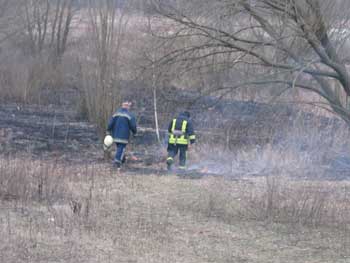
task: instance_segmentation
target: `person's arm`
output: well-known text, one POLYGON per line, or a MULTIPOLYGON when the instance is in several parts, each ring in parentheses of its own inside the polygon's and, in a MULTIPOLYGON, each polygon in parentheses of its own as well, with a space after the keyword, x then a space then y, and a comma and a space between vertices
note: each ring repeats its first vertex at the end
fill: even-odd
POLYGON ((136 120, 135 116, 132 115, 129 122, 130 127, 129 125, 131 131, 132 131, 134 135, 137 133, 137 127, 136 120))
POLYGON ((111 118, 110 118, 107 128, 107 129, 106 133, 108 134, 112 134, 113 126, 114 128, 115 118, 116 118, 118 117, 113 117, 111 118))
POLYGON ((193 126, 191 121, 188 121, 188 122, 186 130, 186 134, 187 134, 191 144, 195 143, 196 139, 196 138, 193 126))
POLYGON ((168 132, 171 133, 172 133, 172 128, 173 120, 169 122, 168 128, 168 132))

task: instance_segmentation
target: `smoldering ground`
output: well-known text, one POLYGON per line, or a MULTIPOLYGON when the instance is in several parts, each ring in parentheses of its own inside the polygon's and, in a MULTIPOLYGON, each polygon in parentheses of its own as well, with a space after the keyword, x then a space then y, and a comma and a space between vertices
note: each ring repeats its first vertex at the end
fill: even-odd
MULTIPOLYGON (((295 177, 335 179, 348 179, 350 163, 349 130, 340 119, 318 116, 290 107, 283 107, 278 111, 272 106, 261 103, 243 102, 233 102, 221 104, 204 111, 193 109, 192 116, 197 132, 197 142, 189 151, 188 169, 194 172, 200 172, 205 174, 222 175, 233 178, 252 175, 256 176, 270 174, 282 174, 295 177)), ((61 109, 49 106, 45 107, 23 106, 8 104, 0 107, 2 151, 3 154, 19 155, 25 153, 45 159, 52 157, 59 160, 79 162, 101 162, 102 152, 101 141, 94 126, 78 119, 74 111, 61 109)), ((162 124, 160 144, 158 143, 151 119, 140 130, 138 135, 132 139, 129 148, 129 165, 142 165, 164 173, 164 162, 166 154, 167 123, 162 124)), ((140 111, 141 118, 144 112, 140 111)))

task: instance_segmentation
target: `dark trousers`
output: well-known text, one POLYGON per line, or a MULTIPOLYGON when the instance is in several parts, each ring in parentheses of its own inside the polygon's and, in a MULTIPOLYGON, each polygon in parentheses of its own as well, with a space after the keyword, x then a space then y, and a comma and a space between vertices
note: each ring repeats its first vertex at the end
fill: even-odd
POLYGON ((186 164, 187 154, 187 145, 181 145, 177 144, 177 145, 172 144, 168 144, 168 149, 167 147, 168 154, 167 163, 171 165, 172 164, 173 164, 175 156, 179 153, 179 162, 180 168, 185 168, 186 164))
POLYGON ((116 163, 120 163, 120 164, 125 162, 125 151, 127 144, 121 143, 116 143, 117 148, 115 158, 114 162, 115 161, 116 163))

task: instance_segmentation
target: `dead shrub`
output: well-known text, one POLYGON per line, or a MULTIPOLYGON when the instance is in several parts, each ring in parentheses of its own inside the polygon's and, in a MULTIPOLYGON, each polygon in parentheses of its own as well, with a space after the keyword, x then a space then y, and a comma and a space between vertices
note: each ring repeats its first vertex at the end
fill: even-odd
POLYGON ((180 211, 187 212, 189 211, 195 215, 207 218, 215 218, 227 223, 232 224, 240 220, 246 220, 261 221, 271 223, 278 223, 296 226, 302 226, 315 228, 320 227, 333 227, 343 229, 347 232, 350 225, 350 207, 349 184, 342 182, 313 181, 295 180, 282 175, 266 175, 268 176, 243 178, 232 181, 225 179, 216 178, 208 179, 203 184, 198 187, 193 187, 190 198, 186 195, 180 195, 174 200, 174 204, 180 211))
POLYGON ((21 103, 25 103, 29 104, 33 103, 41 105, 56 104, 61 103, 61 95, 57 96, 62 92, 62 90, 69 86, 72 81, 69 77, 72 73, 64 63, 60 64, 54 64, 44 55, 36 57, 26 57, 22 55, 13 54, 12 58, 0 62, 0 91, 3 99, 9 100, 21 103))
POLYGON ((245 208, 241 212, 251 218, 259 220, 266 220, 274 222, 287 223, 305 225, 316 227, 319 226, 342 226, 350 224, 349 215, 350 201, 347 192, 341 184, 324 182, 302 181, 293 181, 281 176, 266 176, 263 182, 261 180, 247 191, 249 192, 242 193, 243 197, 242 200, 245 208))
POLYGON ((63 199, 66 191, 66 187, 64 181, 65 173, 60 170, 55 163, 48 163, 41 161, 35 161, 19 158, 9 159, 11 158, 2 158, 0 161, 0 198, 4 200, 10 200, 12 199, 22 201, 22 202, 35 201, 45 202, 51 204, 63 199))

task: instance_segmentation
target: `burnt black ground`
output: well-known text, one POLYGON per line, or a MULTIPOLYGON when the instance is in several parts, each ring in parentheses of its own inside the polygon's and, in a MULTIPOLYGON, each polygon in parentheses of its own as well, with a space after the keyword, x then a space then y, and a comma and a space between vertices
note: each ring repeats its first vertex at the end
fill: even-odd
MULTIPOLYGON (((82 164, 105 163, 110 166, 113 159, 105 159, 102 144, 102 139, 98 135, 97 127, 85 120, 80 119, 74 109, 55 105, 48 106, 8 104, 3 104, 0 104, 0 155, 17 157, 22 156, 29 157, 33 159, 50 160, 72 164, 82 164)), ((127 149, 127 163, 136 166, 130 170, 131 172, 154 173, 163 173, 161 169, 150 167, 163 162, 162 149, 163 147, 156 144, 151 145, 153 134, 149 131, 140 132, 136 137, 132 137, 127 149)), ((111 158, 113 158, 113 148, 111 158)))
MULTIPOLYGON (((104 159, 101 139, 98 135, 97 128, 92 124, 85 120, 81 120, 77 115, 76 111, 67 107, 51 105, 47 106, 29 105, 20 105, 12 103, 4 104, 0 104, 0 155, 7 156, 26 156, 35 159, 52 160, 74 164, 78 163, 82 164, 105 163, 111 166, 111 160, 104 159)), ((140 129, 139 135, 131 139, 131 143, 128 147, 128 173, 135 174, 157 174, 162 175, 167 173, 164 166, 165 161, 166 149, 165 145, 161 145, 154 143, 155 139, 155 135, 153 131, 140 129)), ((332 156, 327 157, 322 164, 328 167, 321 175, 324 179, 339 180, 350 178, 350 156, 347 152, 332 153, 332 156)), ((193 170, 184 176, 186 178, 200 178, 204 175, 210 175, 193 170)), ((248 125, 250 130, 254 130, 253 125, 248 125)), ((303 141, 298 139, 297 143, 301 145, 303 141)), ((244 137, 240 137, 239 140, 244 142, 244 137)), ((316 177, 320 180, 320 175, 316 177)), ((321 131, 326 129, 322 128, 321 131)))
POLYGON ((31 106, 12 104, 0 104, 0 153, 6 155, 17 155, 30 154, 33 158, 54 159, 65 161, 96 161, 100 159, 101 153, 100 140, 97 134, 96 127, 88 122, 79 120, 74 111, 55 106, 43 106, 29 105, 31 106))

